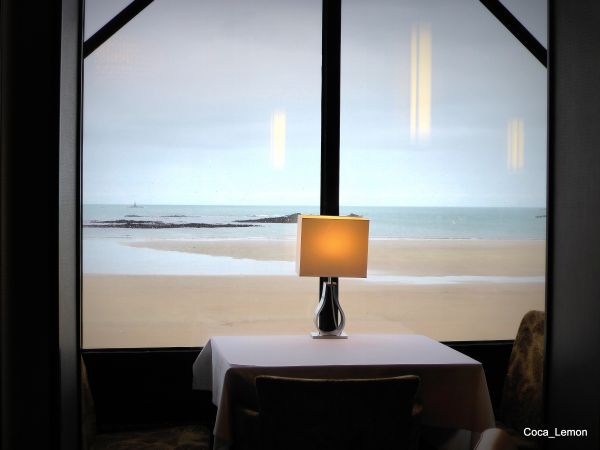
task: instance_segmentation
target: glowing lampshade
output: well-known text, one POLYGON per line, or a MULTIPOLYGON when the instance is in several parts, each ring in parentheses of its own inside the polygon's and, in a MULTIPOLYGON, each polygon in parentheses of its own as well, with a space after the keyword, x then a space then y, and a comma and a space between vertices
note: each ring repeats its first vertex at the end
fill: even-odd
POLYGON ((296 270, 300 276, 339 277, 354 277, 365 278, 367 273, 369 219, 356 217, 322 216, 302 215, 298 219, 298 231, 296 265, 296 270))

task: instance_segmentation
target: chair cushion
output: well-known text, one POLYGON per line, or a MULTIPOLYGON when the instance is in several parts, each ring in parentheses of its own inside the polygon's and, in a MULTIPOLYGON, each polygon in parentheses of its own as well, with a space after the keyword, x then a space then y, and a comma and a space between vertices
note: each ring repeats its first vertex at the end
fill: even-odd
POLYGON ((499 428, 488 428, 479 437, 474 450, 516 450, 517 448, 514 442, 508 434, 503 430, 499 428))
POLYGON ((519 450, 537 450, 542 448, 542 443, 540 438, 534 437, 527 437, 523 435, 523 430, 518 431, 507 427, 501 422, 496 422, 497 429, 500 429, 506 433, 511 439, 515 446, 519 450))
POLYGON ((178 426, 148 430, 97 434, 92 450, 209 450, 210 431, 205 427, 197 425, 190 425, 188 426, 178 426))

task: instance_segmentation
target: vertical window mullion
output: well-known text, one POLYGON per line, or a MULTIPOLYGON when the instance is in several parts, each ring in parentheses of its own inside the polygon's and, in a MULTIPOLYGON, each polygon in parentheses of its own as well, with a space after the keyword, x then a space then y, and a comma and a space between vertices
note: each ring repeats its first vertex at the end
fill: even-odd
MULTIPOLYGON (((323 0, 322 31, 322 86, 321 109, 321 162, 320 215, 339 215, 339 193, 340 141, 340 71, 341 49, 341 0, 323 0)), ((320 295, 325 278, 321 278, 319 282, 320 295)))
POLYGON ((341 31, 341 0, 323 0, 322 58, 322 87, 321 110, 321 171, 320 214, 325 215, 339 215, 339 159, 340 151, 339 147, 340 139, 340 53, 341 31))

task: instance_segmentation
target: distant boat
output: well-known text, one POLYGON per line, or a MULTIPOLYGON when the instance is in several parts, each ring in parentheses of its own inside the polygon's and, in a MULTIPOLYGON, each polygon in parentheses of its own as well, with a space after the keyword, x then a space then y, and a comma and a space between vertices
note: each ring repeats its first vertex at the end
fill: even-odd
POLYGON ((130 208, 143 208, 143 206, 136 205, 138 204, 134 201, 132 205, 131 204, 130 208))

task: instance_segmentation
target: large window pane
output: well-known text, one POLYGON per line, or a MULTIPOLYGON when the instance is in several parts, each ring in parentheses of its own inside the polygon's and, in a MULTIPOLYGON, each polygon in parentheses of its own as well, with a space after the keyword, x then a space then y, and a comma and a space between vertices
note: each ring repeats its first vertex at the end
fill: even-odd
POLYGON ((341 280, 340 297, 347 315, 348 331, 395 331, 408 329, 440 339, 495 339, 514 338, 520 318, 529 309, 544 309, 546 164, 546 70, 479 2, 431 0, 375 1, 344 0, 342 21, 341 160, 340 202, 342 214, 356 213, 372 219, 368 280, 341 280))
MULTIPOLYGON (((319 212, 321 1, 266 0, 186 1, 157 0, 85 60, 83 186, 83 347, 202 346, 211 334, 306 332, 317 292, 315 279, 298 279, 293 270, 296 224, 261 222, 265 218, 319 212)), ((100 1, 93 10, 105 20, 106 13, 100 1)))

